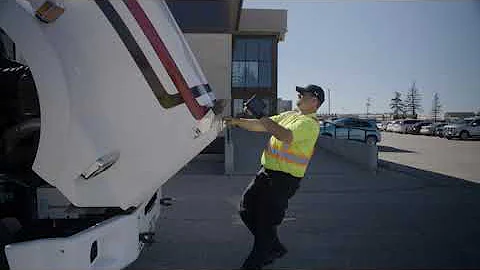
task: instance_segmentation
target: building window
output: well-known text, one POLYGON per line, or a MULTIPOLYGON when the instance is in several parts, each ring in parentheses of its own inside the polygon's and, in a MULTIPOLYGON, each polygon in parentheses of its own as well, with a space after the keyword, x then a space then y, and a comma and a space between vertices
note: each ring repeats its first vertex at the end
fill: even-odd
POLYGON ((281 112, 291 111, 292 109, 293 102, 290 100, 284 100, 280 98, 278 99, 277 100, 277 113, 283 113, 281 112))
POLYGON ((239 37, 235 39, 233 49, 232 78, 232 86, 239 88, 268 88, 272 87, 272 74, 273 42, 274 42, 273 38, 268 37, 260 38, 241 38, 239 37))
POLYGON ((242 99, 234 99, 233 112, 233 116, 237 117, 243 115, 243 108, 244 100, 242 99))
POLYGON ((267 115, 271 115, 274 114, 273 111, 273 106, 274 104, 272 99, 268 99, 266 98, 262 100, 264 101, 266 105, 265 112, 267 115))

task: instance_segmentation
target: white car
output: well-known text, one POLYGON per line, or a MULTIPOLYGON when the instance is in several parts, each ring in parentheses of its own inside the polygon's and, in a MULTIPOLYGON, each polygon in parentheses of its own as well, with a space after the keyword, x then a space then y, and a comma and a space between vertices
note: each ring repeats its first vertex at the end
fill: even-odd
POLYGON ((446 123, 436 122, 438 123, 433 123, 429 125, 422 126, 420 130, 420 134, 425 135, 436 135, 435 132, 438 129, 436 128, 442 127, 446 125, 446 123))
POLYGON ((391 130, 393 132, 402 133, 406 133, 408 127, 412 126, 417 123, 420 122, 421 122, 421 120, 411 119, 406 119, 402 120, 399 120, 394 123, 391 130))
POLYGON ((393 127, 395 123, 400 122, 397 120, 395 121, 390 121, 386 124, 385 131, 389 132, 393 132, 393 127))
POLYGON ((376 122, 376 126, 378 130, 383 130, 384 128, 384 122, 376 122))

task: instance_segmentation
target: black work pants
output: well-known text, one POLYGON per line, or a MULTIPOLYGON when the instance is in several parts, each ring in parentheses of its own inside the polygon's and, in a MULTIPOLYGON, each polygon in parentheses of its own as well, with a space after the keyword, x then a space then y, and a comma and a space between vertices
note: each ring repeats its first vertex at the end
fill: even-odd
POLYGON ((277 231, 277 226, 282 222, 288 205, 288 201, 295 193, 299 186, 301 178, 295 177, 287 173, 269 170, 262 168, 246 189, 244 193, 240 206, 240 216, 243 221, 255 238, 253 247, 244 264, 253 267, 261 267, 263 263, 269 256, 276 247, 282 246, 278 238, 277 231))

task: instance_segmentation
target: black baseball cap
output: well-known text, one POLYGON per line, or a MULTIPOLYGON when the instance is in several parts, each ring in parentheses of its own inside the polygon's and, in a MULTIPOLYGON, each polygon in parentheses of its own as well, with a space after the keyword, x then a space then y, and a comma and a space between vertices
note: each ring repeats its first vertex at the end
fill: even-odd
POLYGON ((302 93, 304 92, 308 92, 315 96, 315 97, 319 99, 320 103, 320 104, 324 102, 325 96, 324 91, 321 87, 316 85, 311 84, 304 87, 297 86, 296 89, 297 92, 302 93))

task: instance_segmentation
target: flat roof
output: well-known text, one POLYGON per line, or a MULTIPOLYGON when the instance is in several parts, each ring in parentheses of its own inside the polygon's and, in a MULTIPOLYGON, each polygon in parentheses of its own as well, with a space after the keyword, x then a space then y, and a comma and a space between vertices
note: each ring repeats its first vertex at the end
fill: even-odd
POLYGON ((169 8, 183 32, 186 33, 231 33, 237 31, 239 24, 241 9, 244 0, 166 0, 169 8))
POLYGON ((276 35, 280 41, 284 40, 287 29, 287 10, 275 9, 243 9, 240 18, 239 33, 253 34, 257 34, 262 35, 269 34, 276 35))
POLYGON ((167 4, 180 27, 184 33, 224 33, 258 35, 276 35, 280 41, 284 40, 285 35, 287 31, 287 10, 259 9, 242 9, 243 0, 166 0, 167 4))

